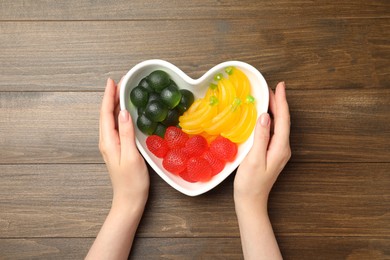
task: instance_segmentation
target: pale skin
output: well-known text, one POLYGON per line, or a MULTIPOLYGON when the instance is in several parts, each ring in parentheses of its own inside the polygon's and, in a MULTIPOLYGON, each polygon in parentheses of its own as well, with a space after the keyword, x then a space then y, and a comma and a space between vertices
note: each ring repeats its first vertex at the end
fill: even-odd
POLYGON ((118 116, 119 93, 119 88, 112 79, 108 79, 101 107, 100 115, 99 138, 99 148, 101 152, 109 173, 113 189, 113 196, 111 209, 97 237, 89 251, 85 259, 127 259, 130 251, 137 228, 143 213, 148 196, 149 188, 149 176, 147 167, 142 157, 136 148, 133 124, 127 111, 121 111, 118 116))
POLYGON ((254 136, 254 143, 252 149, 238 168, 234 183, 234 195, 235 207, 239 225, 243 252, 245 259, 283 259, 277 243, 268 215, 267 207, 269 194, 274 183, 291 156, 291 151, 289 142, 290 126, 290 119, 289 110, 286 98, 285 85, 282 81, 276 86, 275 95, 270 89, 270 104, 269 108, 274 118, 273 125, 273 135, 271 131, 272 126, 270 116, 266 113, 261 115, 257 123, 254 136))
MULTIPOLYGON (((85 259, 127 259, 131 248, 138 225, 141 219, 148 196, 149 188, 149 175, 145 162, 136 147, 135 142, 134 128, 128 112, 124 111, 119 112, 119 88, 112 79, 108 79, 100 111, 99 142, 99 148, 109 172, 113 189, 113 197, 111 209, 100 231, 88 253, 85 259)), ((270 89, 270 104, 269 109, 273 116, 271 121, 269 114, 265 113, 260 116, 255 129, 254 142, 252 149, 238 168, 234 182, 234 202, 240 230, 242 248, 245 259, 282 259, 280 251, 268 215, 267 207, 269 193, 278 176, 290 158, 291 152, 289 143, 290 123, 290 118, 285 89, 285 85, 282 81, 276 86, 275 95, 270 89)))

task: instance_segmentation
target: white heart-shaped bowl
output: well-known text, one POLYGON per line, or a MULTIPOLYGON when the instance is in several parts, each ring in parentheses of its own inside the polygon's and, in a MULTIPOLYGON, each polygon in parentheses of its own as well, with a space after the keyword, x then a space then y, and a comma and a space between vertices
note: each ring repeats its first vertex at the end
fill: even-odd
POLYGON ((238 146, 238 152, 235 160, 231 163, 227 163, 225 169, 207 182, 190 183, 175 175, 165 170, 162 166, 162 159, 155 157, 147 148, 145 142, 147 136, 136 127, 137 109, 130 101, 130 93, 132 88, 136 87, 141 80, 155 70, 162 70, 168 73, 173 81, 182 89, 188 89, 194 94, 195 99, 203 97, 214 77, 218 73, 223 73, 225 76, 224 68, 231 66, 238 68, 246 74, 251 84, 251 94, 255 97, 258 116, 267 111, 268 107, 269 95, 267 83, 261 73, 254 67, 246 63, 238 61, 229 61, 221 63, 212 68, 198 79, 192 79, 176 66, 163 60, 146 60, 136 65, 126 74, 122 80, 120 92, 120 106, 121 110, 127 109, 132 117, 136 138, 136 143, 140 152, 148 163, 161 178, 178 191, 189 196, 196 196, 204 193, 214 188, 230 175, 239 165, 248 153, 253 143, 253 132, 247 141, 238 146))

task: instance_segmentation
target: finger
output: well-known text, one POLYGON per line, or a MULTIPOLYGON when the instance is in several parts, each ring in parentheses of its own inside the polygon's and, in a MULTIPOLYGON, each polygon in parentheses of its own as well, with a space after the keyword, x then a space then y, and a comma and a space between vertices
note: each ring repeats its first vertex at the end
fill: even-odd
POLYGON ((118 120, 119 132, 121 147, 121 164, 125 162, 130 158, 134 157, 134 152, 138 152, 136 148, 134 130, 131 118, 129 113, 127 110, 124 110, 120 111, 118 120))
POLYGON ((275 97, 276 109, 274 117, 275 119, 275 126, 274 131, 275 135, 277 135, 278 140, 286 144, 289 142, 290 128, 290 116, 289 109, 286 97, 285 84, 286 83, 282 82, 277 85, 275 92, 275 97))
POLYGON ((117 103, 114 109, 114 112, 115 126, 116 129, 119 129, 118 124, 118 116, 120 112, 120 105, 118 104, 117 103))
POLYGON ((119 104, 120 90, 121 86, 124 76, 120 79, 120 80, 117 86, 116 94, 115 99, 116 99, 118 103, 116 104, 119 104))
POLYGON ((269 112, 271 119, 270 136, 273 136, 274 132, 274 114, 276 111, 276 104, 275 95, 271 88, 269 88, 269 112))
POLYGON ((106 135, 111 133, 113 128, 115 127, 115 120, 113 115, 115 108, 115 98, 116 88, 115 84, 113 80, 109 78, 107 81, 107 83, 102 102, 100 113, 100 124, 102 135, 102 137, 106 136, 106 135))
POLYGON ((115 83, 110 77, 107 81, 106 89, 105 90, 101 107, 100 114, 100 125, 99 129, 100 135, 100 142, 105 142, 105 145, 107 145, 114 142, 118 143, 118 136, 115 127, 114 108, 115 110, 115 98, 116 88, 115 83))
POLYGON ((262 167, 266 168, 266 162, 267 148, 269 143, 270 135, 270 121, 271 123, 270 117, 268 113, 263 113, 259 118, 256 125, 254 136, 254 142, 252 147, 249 153, 247 158, 252 162, 255 162, 262 167))
POLYGON ((271 118, 273 118, 276 111, 277 110, 276 105, 275 95, 271 88, 269 88, 269 113, 271 114, 271 118))
POLYGON ((274 116, 274 133, 271 139, 268 150, 267 159, 267 166, 269 170, 274 171, 280 172, 291 155, 289 142, 290 128, 290 117, 289 110, 287 102, 284 83, 282 82, 277 85, 274 97, 270 104, 273 103, 270 107, 274 116))
POLYGON ((114 111, 115 119, 115 124, 117 130, 118 128, 118 117, 120 110, 120 90, 122 81, 124 77, 125 76, 123 76, 116 87, 115 102, 115 107, 114 111))

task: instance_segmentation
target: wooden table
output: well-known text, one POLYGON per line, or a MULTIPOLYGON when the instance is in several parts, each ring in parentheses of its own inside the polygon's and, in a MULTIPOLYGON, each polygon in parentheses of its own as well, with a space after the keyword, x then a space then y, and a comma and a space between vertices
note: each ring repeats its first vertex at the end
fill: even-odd
MULTIPOLYGON (((0 259, 80 259, 85 256, 109 210, 112 192, 108 175, 98 149, 98 123, 100 103, 106 79, 111 77, 117 80, 139 61, 158 57, 173 63, 196 79, 217 63, 228 60, 241 60, 256 66, 263 74, 273 89, 278 81, 286 81, 292 120, 291 141, 293 156, 272 190, 269 203, 269 212, 284 259, 390 259, 390 2, 386 0, 272 1, 219 1, 205 0, 183 1, 103 1, 71 0, 59 2, 54 0, 31 1, 17 0, 1 0, 0 8, 0 259)), ((198 197, 188 197, 174 190, 152 171, 150 197, 130 256, 135 259, 242 259, 242 254, 232 195, 234 174, 213 190, 198 197)))

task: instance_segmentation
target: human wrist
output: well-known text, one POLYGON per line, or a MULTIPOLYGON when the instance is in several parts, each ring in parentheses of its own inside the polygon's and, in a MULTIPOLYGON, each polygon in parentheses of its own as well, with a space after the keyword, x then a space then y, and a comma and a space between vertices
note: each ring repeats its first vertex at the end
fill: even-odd
POLYGON ((256 193, 249 194, 251 193, 246 193, 234 192, 234 200, 236 212, 238 213, 241 211, 245 212, 250 211, 258 211, 267 212, 268 202, 268 193, 263 193, 265 194, 259 193, 254 194, 256 193))
POLYGON ((270 193, 268 189, 258 190, 250 190, 244 189, 246 190, 240 189, 234 189, 234 194, 233 192, 234 197, 234 201, 238 203, 254 203, 259 204, 257 203, 267 204, 268 200, 269 194, 270 193))
POLYGON ((108 222, 114 223, 111 225, 119 225, 124 229, 122 230, 127 230, 136 228, 141 220, 144 210, 144 206, 133 204, 134 205, 128 204, 130 205, 116 203, 114 201, 110 210, 107 218, 111 221, 108 222))
POLYGON ((145 193, 129 196, 128 194, 124 194, 114 193, 113 199, 112 202, 111 211, 115 211, 130 212, 128 213, 135 212, 141 212, 141 215, 145 207, 148 198, 148 194, 146 191, 145 193))

